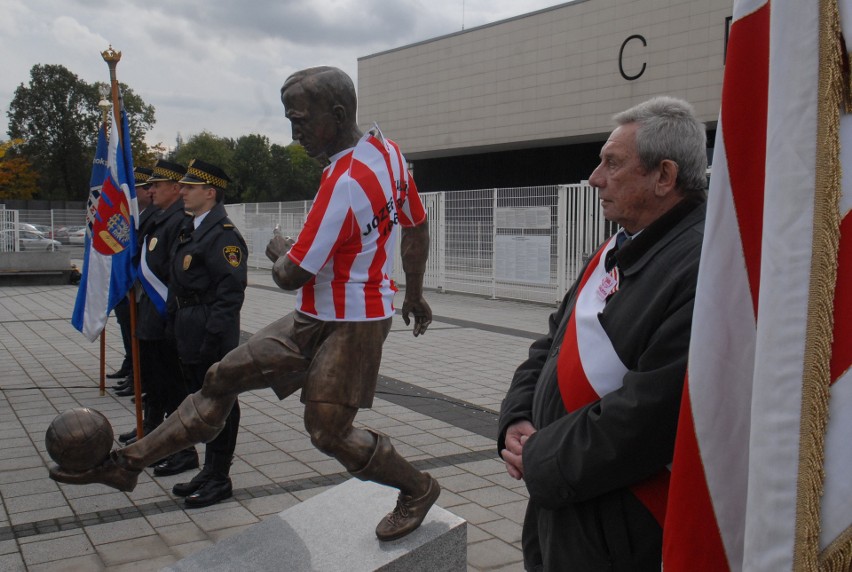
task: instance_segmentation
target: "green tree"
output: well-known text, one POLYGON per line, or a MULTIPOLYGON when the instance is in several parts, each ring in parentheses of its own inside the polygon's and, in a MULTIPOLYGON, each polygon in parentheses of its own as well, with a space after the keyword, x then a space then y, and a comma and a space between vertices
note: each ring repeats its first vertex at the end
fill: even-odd
POLYGON ((91 150, 93 146, 98 122, 97 102, 99 98, 97 88, 88 84, 61 65, 39 65, 31 68, 29 85, 20 84, 16 90, 8 112, 10 122, 8 132, 11 138, 21 138, 26 141, 21 147, 21 153, 28 158, 39 175, 42 198, 65 198, 81 200, 88 195, 88 181, 91 169, 91 150))
MULTIPOLYGON (((19 148, 19 155, 31 163, 39 178, 39 198, 55 199, 86 200, 89 190, 88 186, 98 127, 101 120, 99 83, 88 84, 64 66, 37 64, 31 68, 29 85, 19 84, 8 110, 9 125, 8 132, 11 138, 22 138, 26 142, 19 148)), ((155 124, 154 108, 146 103, 127 86, 122 84, 122 91, 130 128, 134 159, 143 164, 149 164, 153 158, 144 142, 145 133, 155 124)))
MULTIPOLYGON (((186 140, 180 139, 181 143, 174 150, 169 159, 182 165, 187 166, 192 159, 198 159, 215 165, 223 169, 230 179, 234 180, 232 161, 234 154, 235 144, 234 139, 219 137, 207 131, 203 131, 186 140)), ((232 183, 226 191, 226 200, 231 200, 237 195, 232 183)))
POLYGON ((274 200, 287 201, 312 199, 315 195, 318 188, 322 173, 322 166, 315 160, 309 157, 301 145, 295 144, 284 146, 273 144, 270 149, 271 161, 270 173, 273 186, 274 200))
POLYGON ((243 136, 236 140, 218 137, 206 130, 185 140, 178 134, 177 144, 170 157, 174 161, 187 166, 191 159, 196 158, 212 163, 224 169, 232 181, 225 198, 230 202, 266 202, 310 199, 314 197, 322 174, 322 168, 318 162, 310 158, 300 145, 292 144, 285 147, 277 144, 270 145, 268 137, 258 134, 243 136))
POLYGON ((270 144, 267 136, 256 134, 251 134, 237 139, 232 161, 232 172, 231 176, 235 183, 236 199, 242 202, 266 202, 279 200, 273 193, 273 187, 270 175, 271 161, 270 144))

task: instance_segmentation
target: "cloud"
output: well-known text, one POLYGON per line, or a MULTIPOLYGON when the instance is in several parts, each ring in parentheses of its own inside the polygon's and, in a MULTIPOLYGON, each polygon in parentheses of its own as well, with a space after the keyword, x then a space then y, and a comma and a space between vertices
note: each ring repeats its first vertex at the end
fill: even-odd
POLYGON ((489 22, 548 6, 547 0, 527 0, 522 7, 514 0, 254 0, 246 3, 220 0, 185 0, 170 3, 147 0, 0 0, 0 50, 15 57, 5 57, 0 78, 0 111, 4 117, 17 85, 29 82, 29 70, 36 64, 62 64, 87 82, 108 81, 108 69, 99 54, 110 45, 123 54, 116 75, 156 110, 156 124, 147 141, 172 144, 179 132, 185 138, 205 130, 220 136, 236 138, 253 132, 268 136, 272 142, 287 144, 290 139, 290 125, 284 118, 278 92, 282 83, 293 71, 317 65, 332 65, 345 70, 357 82, 357 58, 454 32, 489 22))
MULTIPOLYGON (((168 17, 188 21, 197 31, 209 32, 220 37, 236 37, 243 41, 255 41, 265 39, 284 40, 295 45, 353 47, 372 42, 374 37, 382 44, 403 40, 411 31, 416 21, 415 14, 401 2, 388 2, 384 0, 328 0, 320 2, 261 0, 256 0, 248 4, 233 2, 208 2, 201 7, 198 3, 179 2, 169 6, 168 17)), ((164 13, 163 8, 151 7, 152 11, 164 13)), ((147 5, 137 1, 138 6, 147 5)))
POLYGON ((21 26, 28 18, 29 11, 24 3, 20 1, 5 0, 2 5, 2 10, 3 16, 0 20, 0 34, 7 37, 17 37, 23 34, 25 29, 21 26))
POLYGON ((73 18, 69 16, 61 16, 52 21, 50 29, 52 35, 58 45, 67 50, 73 50, 80 54, 93 53, 104 49, 103 46, 109 42, 101 35, 93 32, 73 18))

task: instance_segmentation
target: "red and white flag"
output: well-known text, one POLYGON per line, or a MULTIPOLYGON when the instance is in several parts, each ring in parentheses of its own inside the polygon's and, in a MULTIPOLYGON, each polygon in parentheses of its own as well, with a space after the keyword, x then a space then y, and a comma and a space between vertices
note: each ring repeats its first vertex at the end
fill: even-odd
POLYGON ((845 110, 852 99, 846 43, 852 47, 852 0, 739 0, 734 5, 709 195, 707 223, 699 275, 687 380, 674 458, 664 534, 664 572, 826 570, 848 570, 852 564, 852 240, 852 118, 845 110))

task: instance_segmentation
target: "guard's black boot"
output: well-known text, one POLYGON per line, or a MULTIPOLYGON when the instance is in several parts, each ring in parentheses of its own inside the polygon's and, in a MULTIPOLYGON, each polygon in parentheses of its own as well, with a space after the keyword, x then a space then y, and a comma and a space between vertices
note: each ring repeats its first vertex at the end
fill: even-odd
POLYGON ((233 456, 231 455, 224 455, 211 451, 211 447, 207 446, 205 452, 205 457, 202 470, 197 474, 188 482, 178 483, 173 487, 172 492, 177 496, 186 497, 194 493, 200 489, 205 482, 213 478, 217 472, 228 475, 233 456))
POLYGON ((216 474, 209 480, 205 481, 197 491, 186 497, 184 505, 188 508, 200 508, 210 506, 228 498, 232 497, 232 483, 229 475, 220 474, 216 474))
POLYGON ((200 489, 204 483, 208 481, 212 477, 213 473, 212 467, 206 463, 204 466, 189 482, 179 483, 175 484, 172 490, 173 494, 180 497, 186 497, 194 493, 200 489))
POLYGON ((231 455, 209 454, 205 460, 205 470, 210 467, 209 477, 193 492, 186 497, 184 505, 188 508, 200 508, 215 504, 232 496, 232 484, 229 474, 232 459, 231 455))
POLYGON ((195 469, 199 467, 199 462, 197 452, 194 447, 191 447, 173 454, 154 467, 154 476, 168 476, 178 474, 190 470, 195 469))
POLYGON ((119 397, 130 396, 134 395, 135 391, 132 382, 131 384, 121 389, 115 390, 114 395, 119 397))
POLYGON ((113 379, 118 379, 126 377, 132 373, 132 369, 125 364, 121 364, 123 365, 116 371, 112 373, 106 375, 106 378, 113 379))
POLYGON ((127 376, 112 386, 113 391, 120 391, 125 390, 133 385, 133 380, 132 376, 127 376))
POLYGON ((118 441, 125 444, 131 439, 135 439, 137 436, 137 430, 138 429, 134 428, 124 433, 121 433, 118 437, 118 441))

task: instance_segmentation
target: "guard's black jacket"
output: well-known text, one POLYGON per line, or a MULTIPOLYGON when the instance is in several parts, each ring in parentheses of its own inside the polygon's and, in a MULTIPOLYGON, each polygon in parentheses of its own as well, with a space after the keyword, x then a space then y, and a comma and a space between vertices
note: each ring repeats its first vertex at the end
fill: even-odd
POLYGON ((139 227, 137 231, 137 239, 139 247, 141 248, 145 234, 147 234, 153 215, 159 212, 159 209, 152 204, 141 211, 139 217, 139 227))
MULTIPOLYGON (((159 210, 152 205, 145 209, 144 214, 151 210, 151 215, 140 221, 140 233, 144 232, 140 246, 140 264, 143 253, 150 270, 168 287, 170 282, 171 264, 171 256, 181 225, 188 216, 185 211, 182 199, 179 199, 165 210, 159 210)), ((137 337, 142 340, 161 340, 166 338, 166 318, 160 315, 148 295, 144 292, 138 300, 137 337)), ((142 271, 140 266, 140 281, 142 271)))
POLYGON ((193 230, 193 218, 188 216, 181 228, 174 248, 169 296, 169 313, 174 322, 174 332, 181 361, 186 364, 215 362, 239 344, 240 314, 247 282, 247 248, 244 239, 228 218, 223 204, 217 204, 203 220, 199 228, 193 230))
POLYGON ((506 427, 519 420, 529 420, 537 430, 523 446, 524 478, 530 497, 523 533, 524 560, 527 570, 660 572, 662 529, 652 515, 627 488, 661 471, 672 459, 680 402, 686 367, 705 212, 704 201, 684 200, 615 253, 621 274, 620 286, 598 317, 622 363, 627 367, 622 387, 575 411, 566 412, 558 387, 556 367, 566 325, 573 310, 579 281, 570 289, 558 310, 550 316, 549 333, 532 344, 528 359, 517 369, 500 412, 498 451, 505 447, 506 427))

